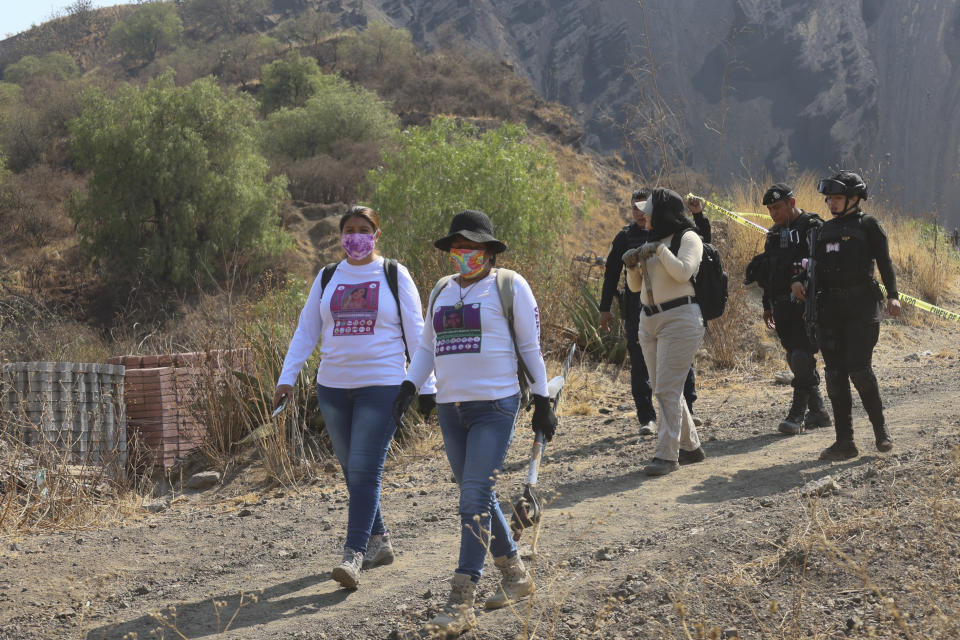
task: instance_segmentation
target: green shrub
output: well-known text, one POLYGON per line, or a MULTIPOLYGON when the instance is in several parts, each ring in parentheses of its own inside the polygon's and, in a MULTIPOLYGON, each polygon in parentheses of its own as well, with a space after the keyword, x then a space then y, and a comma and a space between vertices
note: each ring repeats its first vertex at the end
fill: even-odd
POLYGON ((259 93, 262 113, 266 114, 283 107, 302 107, 313 96, 324 87, 324 77, 315 59, 301 57, 297 51, 290 51, 283 59, 261 66, 261 78, 262 86, 259 93))
POLYGON ((397 116, 390 111, 389 106, 378 98, 376 94, 361 87, 354 86, 336 76, 321 75, 317 85, 318 93, 307 100, 303 108, 283 109, 270 114, 265 123, 265 147, 269 152, 296 160, 322 154, 333 155, 340 141, 357 142, 386 140, 396 132, 399 122, 397 116))
POLYGON ((257 267, 263 259, 279 254, 290 242, 279 227, 279 209, 286 192, 283 178, 267 179, 268 164, 258 152, 256 108, 248 97, 224 94, 212 78, 204 78, 182 88, 175 87, 172 73, 166 73, 142 90, 128 86, 122 87, 114 99, 95 89, 82 95, 83 113, 71 122, 72 140, 71 149, 79 167, 89 172, 88 194, 76 196, 70 207, 85 251, 114 280, 122 280, 139 273, 155 281, 184 291, 242 261, 249 267, 257 267))
POLYGON ((524 274, 529 280, 538 273, 555 271, 560 259, 560 240, 566 231, 571 214, 566 185, 559 176, 553 156, 542 147, 525 141, 526 131, 522 125, 508 124, 481 134, 471 125, 439 117, 428 127, 408 129, 400 135, 399 148, 384 151, 381 167, 368 173, 366 188, 370 195, 370 204, 381 214, 383 234, 380 246, 385 254, 399 259, 410 268, 419 284, 426 285, 449 268, 444 256, 432 248, 432 240, 447 233, 452 216, 464 209, 479 209, 491 216, 498 237, 509 246, 509 253, 504 257, 513 266, 527 266, 524 274))
POLYGON ((130 61, 150 62, 162 51, 175 44, 181 38, 183 26, 175 3, 152 0, 138 5, 131 13, 114 25, 108 36, 108 42, 116 50, 121 53, 130 61))
POLYGON ((30 55, 23 57, 19 61, 8 66, 4 71, 3 77, 6 82, 22 85, 36 78, 43 78, 58 81, 70 79, 79 75, 78 67, 72 58, 66 54, 59 52, 52 52, 40 57, 30 55))

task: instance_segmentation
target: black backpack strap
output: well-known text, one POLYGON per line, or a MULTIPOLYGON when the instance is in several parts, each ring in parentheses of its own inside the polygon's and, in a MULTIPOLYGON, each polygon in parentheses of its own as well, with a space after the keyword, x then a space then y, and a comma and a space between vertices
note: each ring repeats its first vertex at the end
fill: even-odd
POLYGON ((411 360, 403 325, 402 312, 399 296, 398 269, 398 263, 396 259, 384 258, 384 265, 385 277, 389 288, 397 305, 401 336, 404 343, 406 360, 409 364, 411 360))
POLYGON ((335 262, 327 265, 323 268, 321 276, 321 297, 326 287, 330 281, 340 262, 335 262))

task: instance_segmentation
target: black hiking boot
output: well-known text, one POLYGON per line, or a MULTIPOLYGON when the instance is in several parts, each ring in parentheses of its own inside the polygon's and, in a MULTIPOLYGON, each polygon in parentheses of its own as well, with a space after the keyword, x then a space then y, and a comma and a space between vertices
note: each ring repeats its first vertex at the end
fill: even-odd
POLYGON ((833 422, 828 412, 826 411, 823 400, 818 387, 814 386, 809 390, 808 403, 808 411, 804 420, 804 427, 806 430, 832 426, 833 422))
POLYGON ((820 457, 821 460, 846 460, 854 458, 858 456, 859 452, 853 440, 838 440, 829 447, 821 452, 820 457))
POLYGON ((803 429, 803 419, 808 397, 808 393, 806 389, 794 386, 792 403, 787 416, 778 426, 778 431, 786 435, 798 435, 803 429))
POLYGON ((881 452, 885 453, 891 451, 893 447, 893 443, 889 433, 885 425, 882 424, 879 426, 874 425, 874 429, 876 448, 881 452))

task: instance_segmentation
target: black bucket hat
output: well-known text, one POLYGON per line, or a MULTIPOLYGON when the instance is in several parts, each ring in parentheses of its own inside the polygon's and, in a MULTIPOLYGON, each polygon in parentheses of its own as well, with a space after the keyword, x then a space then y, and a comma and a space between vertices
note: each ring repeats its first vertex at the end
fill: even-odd
POLYGON ((507 250, 507 246, 495 237, 491 220, 484 212, 476 210, 465 210, 455 215, 452 219, 448 235, 435 241, 433 246, 444 251, 449 251, 452 241, 456 236, 460 236, 470 241, 486 244, 491 254, 498 254, 507 250))

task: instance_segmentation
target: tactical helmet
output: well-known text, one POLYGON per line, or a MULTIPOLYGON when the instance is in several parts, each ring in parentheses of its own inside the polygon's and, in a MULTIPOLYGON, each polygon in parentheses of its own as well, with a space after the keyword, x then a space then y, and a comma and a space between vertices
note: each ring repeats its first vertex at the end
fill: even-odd
POLYGON ((771 186, 764 194, 762 200, 762 204, 765 206, 771 205, 776 202, 794 197, 794 193, 791 187, 783 183, 778 183, 771 186))
POLYGON ((824 195, 843 195, 848 197, 859 196, 862 200, 867 200, 867 188, 865 183, 859 174, 846 170, 838 172, 829 178, 821 179, 818 185, 818 192, 824 195))

